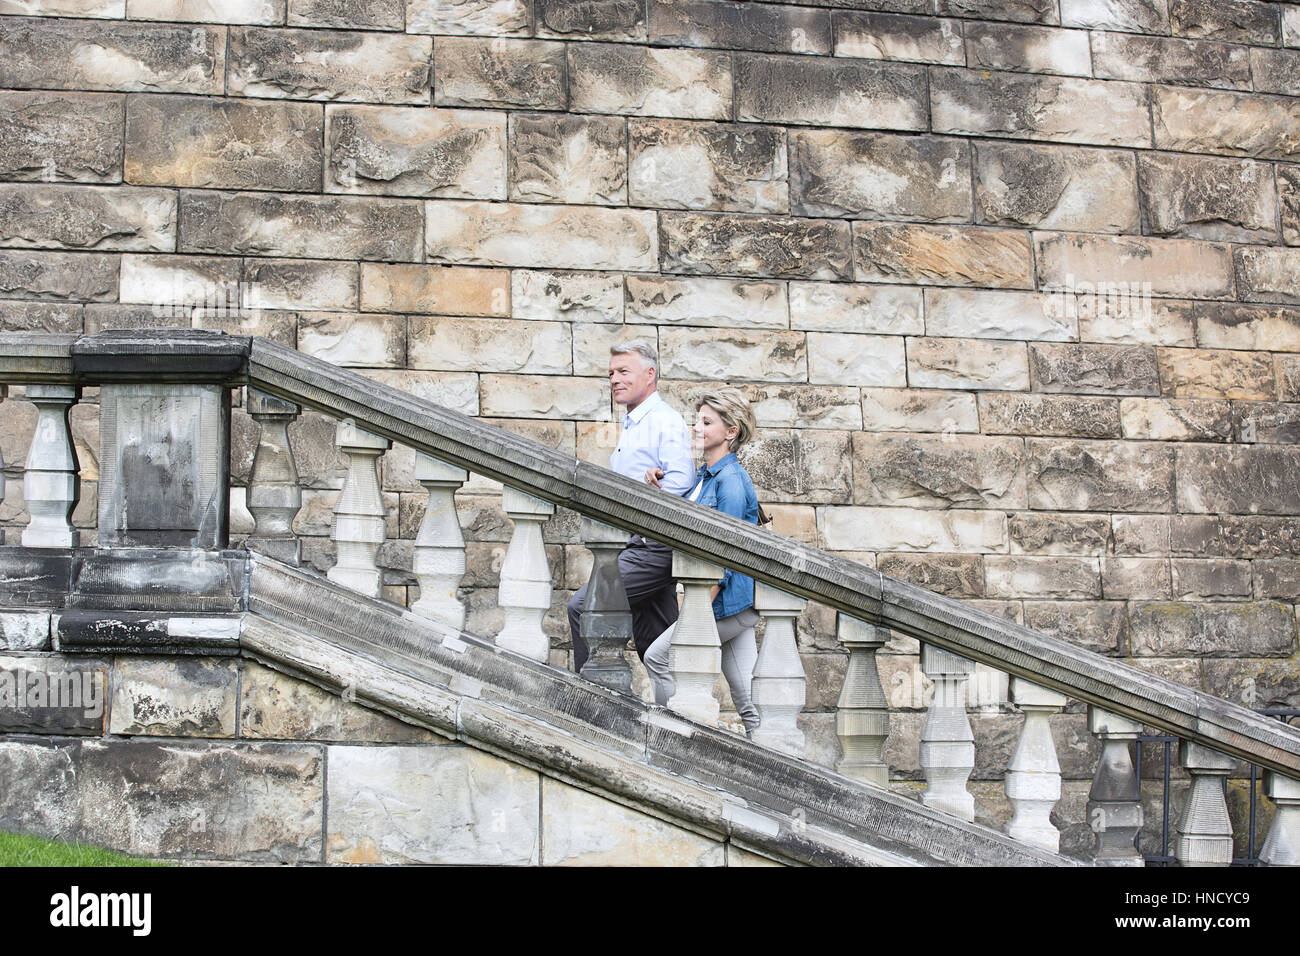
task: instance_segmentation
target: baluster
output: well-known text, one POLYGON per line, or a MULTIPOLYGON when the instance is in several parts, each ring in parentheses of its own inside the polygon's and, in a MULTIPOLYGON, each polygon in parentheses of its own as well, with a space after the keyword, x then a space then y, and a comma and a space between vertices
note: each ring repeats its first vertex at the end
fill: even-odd
POLYGON ((554 512, 554 505, 507 486, 503 492, 503 508, 514 523, 514 531, 500 572, 499 603, 504 612, 504 625, 496 640, 497 645, 542 662, 549 661, 550 640, 542 628, 542 621, 551 604, 552 582, 542 534, 542 525, 554 512))
POLYGON ((260 426, 259 444, 253 460, 247 495, 247 506, 255 521, 255 529, 246 544, 275 558, 295 565, 301 563, 301 543, 293 532, 292 523, 301 506, 302 498, 296 465, 288 435, 288 427, 300 414, 300 406, 250 387, 246 391, 246 411, 260 426))
POLYGON ((1060 834, 1050 821, 1051 810, 1061 797, 1061 774, 1048 718, 1063 709, 1067 701, 1066 695, 1013 676, 1010 688, 1012 700, 1025 713, 1025 723, 1009 764, 1004 783, 1005 792, 1013 808, 1013 817, 1002 829, 1016 840, 1059 853, 1060 834))
POLYGON ((683 584, 684 598, 680 615, 672 634, 669 665, 677 692, 666 702, 668 707, 702 723, 717 726, 720 708, 713 692, 717 677, 721 672, 721 645, 709 591, 723 577, 724 568, 682 552, 673 552, 673 576, 683 584))
POLYGON ((1195 742, 1183 740, 1180 746, 1180 764, 1192 775, 1192 784, 1183 813, 1176 828, 1175 857, 1182 866, 1230 866, 1233 853, 1232 830, 1223 788, 1224 779, 1233 767, 1233 759, 1195 742))
POLYGON ((78 463, 69 428, 68 418, 70 407, 80 399, 81 389, 72 385, 27 385, 26 396, 38 409, 39 417, 27 459, 23 487, 30 518, 21 538, 24 547, 70 548, 78 546, 79 534, 71 525, 70 518, 79 498, 80 487, 78 463))
POLYGON ((806 701, 806 678, 797 647, 795 621, 806 605, 806 600, 786 593, 757 581, 755 587, 755 609, 766 618, 764 637, 755 666, 751 688, 752 700, 761 717, 761 723, 751 737, 755 742, 795 756, 802 756, 806 742, 805 735, 796 723, 806 701))
POLYGON ((1268 770, 1265 775, 1265 785, 1266 793, 1275 805, 1275 815, 1259 857, 1261 861, 1271 866, 1300 866, 1300 782, 1268 770))
MULTIPOLYGON (((5 477, 3 471, 4 465, 2 456, 0 456, 0 503, 3 503, 6 493, 5 477)), ((8 397, 8 385, 0 385, 0 404, 8 397)), ((0 543, 3 543, 3 532, 0 532, 0 543)))
POLYGON ((974 662, 929 645, 922 645, 921 669, 934 683, 934 694, 920 737, 920 763, 926 778, 927 788, 922 795, 922 804, 970 821, 974 821, 974 799, 965 786, 974 767, 974 738, 965 707, 965 684, 976 668, 974 662))
POLYGON ((1144 820, 1140 797, 1140 784, 1133 760, 1131 745, 1142 731, 1140 723, 1089 705, 1088 711, 1090 731, 1102 741, 1102 751, 1087 803, 1088 820, 1096 836, 1095 864, 1101 866, 1143 866, 1145 861, 1136 847, 1136 839, 1144 820))
POLYGON ((466 570, 465 542, 457 515, 454 494, 468 478, 467 471, 418 452, 414 477, 428 492, 426 513, 414 543, 413 572, 419 581, 420 597, 411 607, 412 612, 460 630, 464 625, 466 611, 456 592, 466 570))
POLYGON ((385 513, 379 486, 377 470, 377 460, 391 445, 390 441, 364 431, 350 420, 338 422, 335 443, 350 461, 343 488, 334 509, 335 519, 332 536, 337 546, 337 562, 327 575, 330 580, 368 595, 378 597, 382 587, 382 576, 374 558, 385 537, 384 519, 385 513))
POLYGON ((889 629, 864 623, 840 613, 838 623, 838 638, 849 649, 849 658, 840 696, 837 704, 836 727, 843 753, 836 770, 846 775, 880 787, 889 787, 889 768, 883 757, 884 746, 890 730, 890 717, 887 699, 879 677, 876 653, 889 639, 889 629))
POLYGON ((629 539, 629 533, 586 517, 582 517, 580 536, 593 555, 593 564, 578 635, 588 647, 589 655, 580 674, 589 680, 625 693, 631 693, 632 673, 624 655, 625 648, 633 636, 631 612, 618 564, 618 558, 629 539))

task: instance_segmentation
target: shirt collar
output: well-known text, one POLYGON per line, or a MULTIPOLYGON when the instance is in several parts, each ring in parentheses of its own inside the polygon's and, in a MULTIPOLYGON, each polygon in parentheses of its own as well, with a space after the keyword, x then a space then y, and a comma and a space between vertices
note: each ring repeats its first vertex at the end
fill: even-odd
POLYGON ((722 469, 726 465, 731 461, 735 461, 736 457, 734 453, 729 453, 712 466, 701 465, 701 472, 710 477, 716 476, 722 469))
POLYGON ((624 420, 624 428, 631 424, 637 424, 649 413, 655 404, 663 402, 657 390, 636 406, 633 411, 625 413, 624 420))

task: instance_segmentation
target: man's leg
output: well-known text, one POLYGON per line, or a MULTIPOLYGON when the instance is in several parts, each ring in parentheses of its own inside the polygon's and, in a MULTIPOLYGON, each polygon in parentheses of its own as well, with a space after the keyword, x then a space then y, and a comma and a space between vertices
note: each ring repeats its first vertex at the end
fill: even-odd
POLYGON ((676 622, 679 613, 674 580, 672 576, 672 550, 661 544, 636 539, 619 557, 620 569, 632 612, 634 641, 638 655, 642 658, 656 639, 676 622))
POLYGON ((581 618, 588 586, 584 584, 573 596, 568 603, 567 608, 568 617, 571 633, 574 661, 574 672, 580 672, 589 655, 587 647, 579 633, 581 618))

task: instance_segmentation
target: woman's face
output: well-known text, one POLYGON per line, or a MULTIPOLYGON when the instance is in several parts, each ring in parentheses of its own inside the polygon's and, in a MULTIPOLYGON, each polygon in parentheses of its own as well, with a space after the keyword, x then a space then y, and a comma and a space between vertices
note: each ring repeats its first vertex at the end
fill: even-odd
POLYGON ((695 448, 707 460, 722 456, 728 450, 729 442, 737 436, 739 429, 735 426, 728 428, 717 411, 707 404, 702 404, 697 411, 697 417, 693 429, 695 448))

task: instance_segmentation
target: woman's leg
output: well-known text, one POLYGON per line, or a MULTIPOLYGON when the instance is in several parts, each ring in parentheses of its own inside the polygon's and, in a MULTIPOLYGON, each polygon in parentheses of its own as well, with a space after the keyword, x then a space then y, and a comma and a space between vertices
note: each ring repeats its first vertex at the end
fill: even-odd
POLYGON ((748 608, 736 614, 718 621, 719 638, 722 643, 722 670, 728 682, 733 703, 745 727, 748 736, 761 725, 761 718, 752 701, 751 692, 752 676, 757 658, 757 650, 754 627, 760 618, 754 608, 748 608))
POLYGON ((645 654, 643 661, 651 680, 656 703, 662 706, 675 694, 675 683, 670 672, 669 661, 672 635, 675 628, 674 624, 661 633, 651 644, 645 654))

